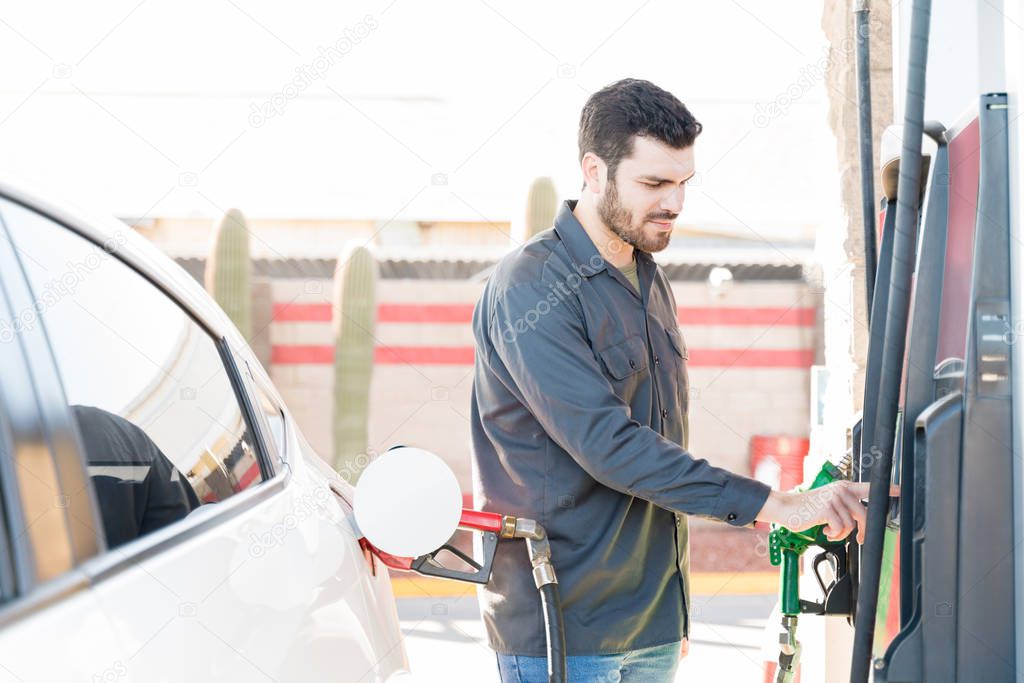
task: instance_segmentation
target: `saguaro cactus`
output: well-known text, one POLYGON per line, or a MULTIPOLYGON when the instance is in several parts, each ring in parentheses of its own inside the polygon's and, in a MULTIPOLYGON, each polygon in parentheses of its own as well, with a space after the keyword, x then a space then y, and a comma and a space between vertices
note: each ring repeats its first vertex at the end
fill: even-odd
POLYGON ((365 246, 349 245, 340 256, 334 279, 333 328, 335 343, 333 427, 334 461, 335 467, 350 483, 355 483, 368 461, 368 421, 370 385, 374 360, 376 312, 376 284, 378 276, 378 265, 372 253, 365 246))
POLYGON ((526 240, 553 225, 558 206, 558 196, 552 179, 548 177, 538 177, 532 182, 528 191, 526 213, 526 240))
POLYGON ((252 335, 251 291, 252 267, 249 248, 249 235, 244 216, 240 210, 232 208, 224 215, 216 227, 204 274, 204 286, 242 333, 246 340, 250 340, 252 335))

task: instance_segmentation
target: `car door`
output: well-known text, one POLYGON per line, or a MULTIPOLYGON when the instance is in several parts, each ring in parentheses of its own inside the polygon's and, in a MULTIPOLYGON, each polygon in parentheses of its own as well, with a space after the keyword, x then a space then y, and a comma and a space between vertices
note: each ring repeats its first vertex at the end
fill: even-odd
POLYGON ((15 250, 0 219, 0 453, 0 683, 115 680, 126 666, 120 645, 80 566, 103 551, 103 538, 84 468, 78 457, 74 431, 67 414, 59 379, 49 358, 44 332, 34 321, 33 300, 24 279, 15 250))
POLYGON ((407 669, 393 603, 378 602, 379 586, 373 587, 344 506, 330 489, 331 479, 302 456, 301 437, 294 428, 272 429, 266 408, 255 398, 248 349, 232 345, 136 260, 121 258, 136 237, 128 229, 99 243, 21 203, 0 200, 0 214, 8 226, 33 296, 34 325, 45 332, 64 393, 65 410, 81 434, 80 447, 106 548, 77 566, 90 582, 92 598, 120 652, 117 681, 254 681, 384 680, 407 669))

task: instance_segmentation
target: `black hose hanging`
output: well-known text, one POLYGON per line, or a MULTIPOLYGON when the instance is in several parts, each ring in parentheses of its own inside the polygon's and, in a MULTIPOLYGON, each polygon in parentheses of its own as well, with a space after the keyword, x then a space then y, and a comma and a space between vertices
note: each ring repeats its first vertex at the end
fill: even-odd
POLYGON ((548 583, 539 587, 546 631, 547 647, 548 675, 549 683, 563 683, 567 680, 565 635, 564 624, 557 583, 548 583))
POLYGON ((870 0, 855 0, 854 5, 859 143, 865 276, 867 309, 866 318, 870 327, 877 266, 874 173, 870 60, 870 0))
POLYGON ((864 452, 872 454, 875 460, 872 466, 865 543, 862 550, 851 674, 851 683, 868 683, 871 668, 885 527, 888 514, 889 492, 905 347, 914 251, 919 211, 922 164, 921 155, 931 0, 914 0, 911 21, 904 123, 893 252, 892 274, 888 296, 888 305, 875 431, 870 443, 863 443, 864 452))

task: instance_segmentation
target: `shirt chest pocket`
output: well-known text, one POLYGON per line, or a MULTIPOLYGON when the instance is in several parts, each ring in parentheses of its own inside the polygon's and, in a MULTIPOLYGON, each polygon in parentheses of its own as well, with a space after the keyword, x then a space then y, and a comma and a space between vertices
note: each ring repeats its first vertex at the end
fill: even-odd
POLYGON ((598 352, 606 372, 611 379, 618 381, 623 381, 647 369, 648 365, 648 349, 645 341, 640 335, 634 335, 619 343, 606 347, 598 352))
POLYGON ((680 331, 675 328, 667 327, 666 330, 670 344, 677 355, 683 360, 688 360, 688 352, 684 338, 680 331))

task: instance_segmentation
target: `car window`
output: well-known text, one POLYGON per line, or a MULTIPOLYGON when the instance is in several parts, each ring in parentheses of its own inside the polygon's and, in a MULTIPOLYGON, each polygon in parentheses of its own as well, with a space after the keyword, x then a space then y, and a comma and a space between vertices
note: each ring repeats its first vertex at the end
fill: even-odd
POLYGON ((284 441, 285 418, 281 409, 255 379, 253 383, 258 408, 264 416, 267 421, 273 443, 280 457, 284 457, 285 452, 284 441))
POLYGON ((264 384, 256 377, 248 360, 236 354, 234 357, 236 366, 239 370, 243 382, 249 395, 253 397, 253 408, 255 412, 255 419, 265 435, 263 440, 270 457, 280 459, 284 457, 285 450, 284 441, 284 416, 281 408, 266 389, 264 384))
POLYGON ((9 202, 0 202, 0 211, 11 232, 35 299, 34 309, 18 315, 18 326, 41 324, 48 335, 72 414, 77 421, 109 546, 114 547, 181 519, 202 505, 219 502, 263 480, 254 445, 217 343, 168 296, 110 253, 116 245, 98 246, 36 212, 9 202))

